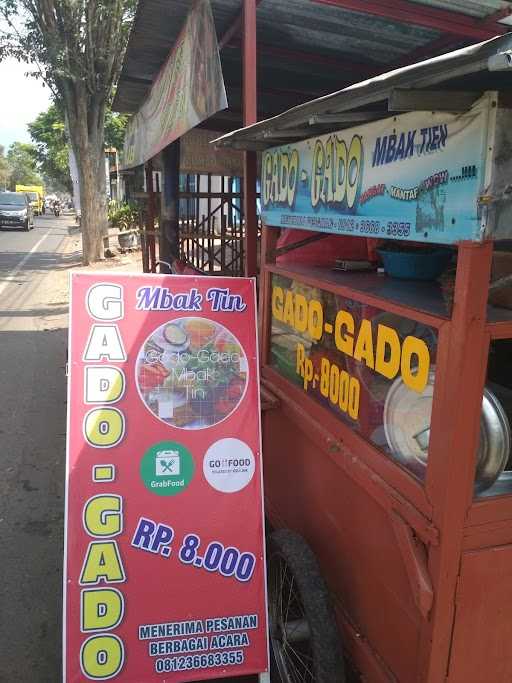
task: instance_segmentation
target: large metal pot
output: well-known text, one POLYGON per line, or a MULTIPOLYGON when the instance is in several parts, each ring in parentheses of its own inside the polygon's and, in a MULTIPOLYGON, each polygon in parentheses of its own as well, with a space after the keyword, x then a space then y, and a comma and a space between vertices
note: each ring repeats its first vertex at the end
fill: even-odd
MULTIPOLYGON (((424 478, 427 465, 434 383, 435 377, 435 368, 431 368, 427 385, 424 391, 420 394, 409 389, 400 378, 396 379, 390 387, 386 398, 384 410, 384 428, 387 442, 392 455, 420 478, 424 478)), ((511 431, 509 421, 501 404, 493 392, 486 387, 483 393, 480 438, 477 457, 477 465, 475 479, 475 492, 479 493, 491 487, 503 471, 509 456, 511 445, 511 431)))

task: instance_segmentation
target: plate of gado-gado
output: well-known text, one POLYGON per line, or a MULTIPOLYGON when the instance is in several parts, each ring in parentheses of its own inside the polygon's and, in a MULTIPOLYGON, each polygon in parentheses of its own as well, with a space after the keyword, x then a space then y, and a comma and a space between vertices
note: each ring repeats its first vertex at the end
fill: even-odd
POLYGON ((245 353, 236 337, 222 325, 204 318, 188 317, 171 321, 160 326, 147 338, 138 354, 136 372, 137 385, 141 397, 147 407, 157 418, 174 427, 185 429, 199 429, 215 425, 229 416, 237 407, 243 398, 247 384, 248 365, 245 353))

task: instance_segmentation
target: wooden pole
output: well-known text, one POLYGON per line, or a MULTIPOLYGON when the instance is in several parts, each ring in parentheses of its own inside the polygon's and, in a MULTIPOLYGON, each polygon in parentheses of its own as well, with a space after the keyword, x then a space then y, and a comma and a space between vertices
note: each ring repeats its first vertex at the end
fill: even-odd
MULTIPOLYGON (((257 4, 256 0, 244 0, 243 19, 243 107, 244 125, 251 125, 257 121, 257 94, 256 71, 256 10, 257 4)), ((256 152, 244 152, 244 206, 245 228, 245 257, 244 270, 246 276, 255 276, 257 272, 257 226, 256 193, 257 161, 256 152)))
POLYGON ((166 147, 162 152, 163 166, 163 182, 161 208, 159 251, 160 273, 170 273, 170 268, 165 264, 170 264, 179 257, 179 178, 180 144, 179 139, 166 147))
POLYGON ((462 242, 459 247, 452 320, 441 328, 437 358, 430 440, 428 449, 429 461, 425 486, 427 495, 433 506, 433 523, 440 532, 441 543, 429 549, 428 567, 434 588, 435 598, 433 612, 422 624, 422 645, 418 654, 419 680, 429 683, 446 680, 455 613, 457 584, 459 577, 465 520, 473 499, 477 452, 479 443, 483 393, 485 382, 490 338, 486 326, 486 312, 492 257, 492 241, 480 243, 462 242))
POLYGON ((153 178, 153 164, 151 160, 146 164, 146 184, 148 195, 148 205, 146 231, 150 233, 146 235, 146 248, 148 252, 147 256, 149 271, 155 274, 156 270, 155 239, 155 200, 153 178))

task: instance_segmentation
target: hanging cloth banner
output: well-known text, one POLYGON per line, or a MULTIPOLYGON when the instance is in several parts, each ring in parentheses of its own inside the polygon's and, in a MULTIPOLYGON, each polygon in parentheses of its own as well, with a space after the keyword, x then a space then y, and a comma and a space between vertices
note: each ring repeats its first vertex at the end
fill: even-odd
POLYGON ((152 86, 149 95, 139 110, 129 122, 126 133, 123 158, 123 167, 128 168, 140 165, 150 159, 165 147, 217 112, 228 107, 214 22, 209 0, 198 0, 190 12, 174 47, 152 86))

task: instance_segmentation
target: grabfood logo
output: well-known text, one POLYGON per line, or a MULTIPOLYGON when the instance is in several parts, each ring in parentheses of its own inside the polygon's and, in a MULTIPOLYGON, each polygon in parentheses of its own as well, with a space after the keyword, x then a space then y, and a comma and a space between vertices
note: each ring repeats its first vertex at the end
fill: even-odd
POLYGON ((291 208, 294 204, 297 190, 299 167, 299 152, 295 149, 284 151, 281 149, 276 149, 278 150, 266 152, 263 158, 262 169, 262 176, 263 205, 274 204, 285 205, 291 208))
POLYGON ((349 146, 344 139, 340 139, 336 134, 328 137, 325 141, 321 138, 317 139, 314 147, 311 174, 311 204, 313 208, 322 204, 329 205, 344 206, 350 209, 354 206, 360 189, 363 163, 363 147, 361 137, 357 135, 352 136, 349 146))

